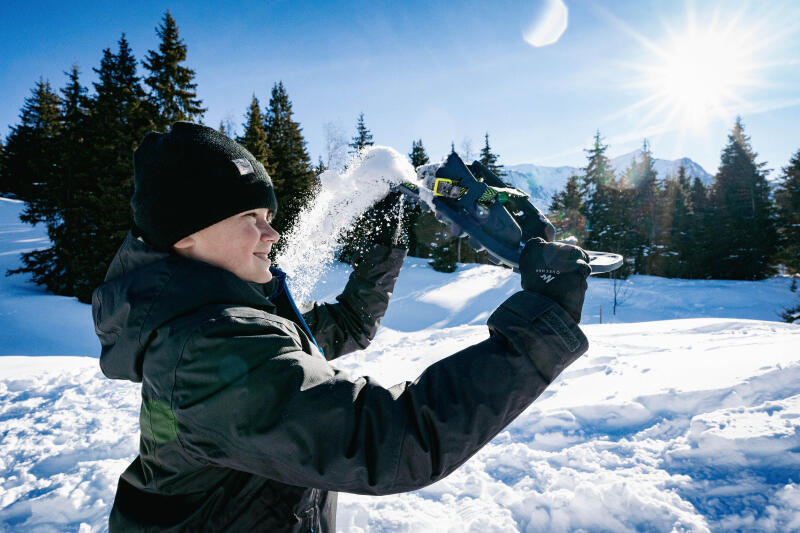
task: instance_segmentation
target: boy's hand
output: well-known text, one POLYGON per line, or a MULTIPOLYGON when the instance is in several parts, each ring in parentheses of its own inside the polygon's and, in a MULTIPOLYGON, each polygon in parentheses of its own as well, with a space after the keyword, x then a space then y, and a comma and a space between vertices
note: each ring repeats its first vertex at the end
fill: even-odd
POLYGON ((537 237, 528 241, 522 251, 519 262, 522 288, 547 296, 562 306, 573 318, 578 323, 580 319, 587 283, 586 279, 591 272, 588 255, 579 247, 563 243, 547 242, 541 238, 537 237))

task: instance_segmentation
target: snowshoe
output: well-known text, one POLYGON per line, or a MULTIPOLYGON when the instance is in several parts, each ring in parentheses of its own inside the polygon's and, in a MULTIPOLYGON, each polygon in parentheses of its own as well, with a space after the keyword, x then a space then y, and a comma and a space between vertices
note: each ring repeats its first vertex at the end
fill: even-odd
MULTIPOLYGON (((445 162, 417 167, 417 175, 423 188, 411 183, 406 183, 396 186, 397 190, 415 199, 426 209, 432 208, 437 219, 450 226, 449 233, 453 236, 468 236, 470 245, 478 251, 486 250, 491 261, 496 264, 502 263, 517 269, 522 248, 528 239, 539 236, 548 241, 554 241, 555 229, 546 216, 529 201, 527 194, 506 184, 489 169, 476 160, 468 167, 456 153, 451 153, 445 162)), ((587 251, 593 274, 609 272, 622 265, 623 259, 621 255, 603 252, 587 251)))

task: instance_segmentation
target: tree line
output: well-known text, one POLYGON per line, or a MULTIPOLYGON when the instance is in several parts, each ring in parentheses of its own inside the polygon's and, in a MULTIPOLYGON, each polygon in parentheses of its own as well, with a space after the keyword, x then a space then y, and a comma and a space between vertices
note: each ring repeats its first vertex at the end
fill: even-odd
POLYGON ((800 232, 798 204, 800 200, 800 150, 795 155, 774 184, 768 183, 765 163, 759 161, 741 120, 737 118, 721 154, 720 167, 708 187, 698 178, 690 179, 682 166, 677 174, 661 179, 655 172, 653 155, 646 141, 641 152, 642 156, 617 176, 605 154, 608 146, 603 144, 598 131, 591 147, 586 150, 587 163, 580 174, 570 178, 564 190, 555 195, 550 206, 550 216, 562 236, 574 235, 585 248, 622 253, 627 260, 618 275, 641 274, 694 279, 724 279, 757 280, 773 275, 780 264, 793 273, 800 269, 800 232))
MULTIPOLYGON (((108 264, 133 223, 129 202, 133 187, 131 156, 140 139, 150 130, 164 131, 177 120, 201 121, 206 110, 197 96, 194 71, 185 66, 187 47, 180 37, 176 22, 168 10, 157 27, 158 49, 148 51, 143 62, 145 76, 137 74, 138 63, 123 33, 115 50, 103 50, 92 93, 81 82, 77 64, 68 71, 66 85, 56 92, 47 80, 38 80, 22 107, 19 120, 0 147, 0 193, 26 201, 20 220, 30 224, 45 223, 51 247, 22 254, 23 266, 11 273, 31 273, 32 279, 54 293, 75 296, 88 303, 93 289, 102 282, 108 264)), ((563 236, 574 235, 584 247, 622 253, 628 258, 622 274, 638 273, 691 278, 760 279, 773 273, 776 263, 798 271, 800 152, 794 156, 774 191, 767 182, 763 163, 759 163, 739 119, 722 154, 721 166, 710 188, 697 179, 690 182, 685 171, 661 181, 655 173, 650 148, 645 144, 643 157, 618 177, 612 170, 599 131, 587 153, 587 165, 553 200, 549 214, 563 236)), ((267 169, 274 182, 280 208, 274 226, 285 234, 318 185, 317 176, 333 164, 332 152, 344 143, 352 154, 374 143, 362 112, 349 144, 328 137, 328 160, 312 165, 299 123, 293 120, 292 104, 282 81, 273 85, 268 105, 263 107, 254 93, 239 136, 222 122, 218 128, 245 146, 267 169)), ((485 252, 476 252, 417 206, 407 205, 403 222, 411 255, 431 258, 435 269, 453 271, 457 262, 488 262, 485 252)), ((503 168, 486 135, 477 159, 502 176, 503 168)), ((369 236, 362 232, 343 237, 343 259, 352 261, 361 242, 369 236)), ((413 140, 409 157, 414 167, 430 162, 421 139, 413 140)), ((355 224, 362 229, 371 224, 355 224)))
MULTIPOLYGON (((57 294, 75 296, 82 302, 90 302, 93 289, 103 281, 108 265, 133 223, 129 201, 133 191, 132 152, 148 131, 165 131, 178 120, 201 122, 206 109, 196 94, 195 72, 184 65, 188 48, 180 37, 176 22, 168 10, 156 30, 160 42, 157 50, 149 50, 142 63, 147 74, 139 76, 136 59, 124 33, 118 41, 116 51, 103 50, 92 93, 80 82, 80 68, 74 64, 67 74, 67 85, 57 93, 48 81, 40 79, 24 102, 18 121, 0 147, 0 193, 25 201, 20 219, 28 224, 45 223, 51 247, 21 254, 23 266, 6 274, 30 273, 34 282, 57 294)), ((291 227, 292 219, 312 193, 317 180, 299 124, 292 119, 292 105, 282 81, 272 87, 269 104, 263 111, 254 94, 243 125, 244 133, 235 139, 247 147, 266 167, 274 183, 280 208, 274 224, 279 233, 291 227)))

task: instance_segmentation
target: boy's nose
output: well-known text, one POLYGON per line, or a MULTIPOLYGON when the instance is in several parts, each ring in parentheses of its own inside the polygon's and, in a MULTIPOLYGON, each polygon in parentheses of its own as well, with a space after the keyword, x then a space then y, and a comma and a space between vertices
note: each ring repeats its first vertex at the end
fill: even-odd
POLYGON ((272 226, 267 223, 263 225, 261 236, 261 240, 267 242, 271 241, 276 243, 279 239, 280 235, 272 226))

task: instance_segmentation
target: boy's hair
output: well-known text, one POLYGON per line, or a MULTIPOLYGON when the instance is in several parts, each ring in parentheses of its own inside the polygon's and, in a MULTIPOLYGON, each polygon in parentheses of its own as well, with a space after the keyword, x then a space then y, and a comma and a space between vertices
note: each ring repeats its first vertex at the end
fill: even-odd
POLYGON ((212 128, 187 122, 176 122, 167 133, 150 132, 146 135, 134 153, 134 191, 131 201, 136 229, 149 244, 163 251, 170 251, 173 244, 181 239, 228 217, 250 209, 266 208, 276 213, 277 202, 271 180, 263 165, 245 148, 212 128))

